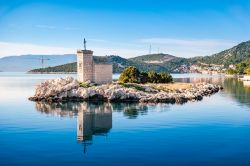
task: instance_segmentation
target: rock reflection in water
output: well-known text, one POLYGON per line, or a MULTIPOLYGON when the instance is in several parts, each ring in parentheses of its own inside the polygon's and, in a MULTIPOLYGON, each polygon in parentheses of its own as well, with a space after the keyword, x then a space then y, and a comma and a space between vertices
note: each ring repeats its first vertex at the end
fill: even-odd
POLYGON ((224 87, 224 91, 227 92, 226 95, 229 95, 234 98, 239 102, 248 106, 250 106, 249 102, 250 100, 250 81, 241 81, 236 78, 229 78, 217 76, 213 76, 215 77, 207 77, 189 78, 178 78, 174 80, 180 82, 197 83, 202 82, 206 82, 214 84, 219 84, 223 86, 224 87))
POLYGON ((245 85, 244 86, 244 82, 237 80, 239 79, 231 78, 226 78, 224 82, 224 87, 225 91, 226 91, 239 102, 248 105, 246 106, 250 106, 249 104, 250 98, 250 87, 245 85))
POLYGON ((53 116, 68 117, 72 117, 77 116, 77 114, 79 110, 79 105, 75 103, 70 102, 64 103, 50 103, 40 102, 36 102, 35 105, 36 110, 42 113, 48 114, 53 116))

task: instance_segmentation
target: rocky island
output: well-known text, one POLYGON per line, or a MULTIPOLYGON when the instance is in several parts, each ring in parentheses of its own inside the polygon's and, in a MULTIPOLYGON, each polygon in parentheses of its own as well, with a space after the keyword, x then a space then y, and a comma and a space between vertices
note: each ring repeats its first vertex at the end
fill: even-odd
POLYGON ((166 72, 162 72, 158 73, 154 71, 149 72, 139 71, 135 66, 130 66, 123 70, 117 82, 112 82, 112 64, 105 63, 101 64, 96 64, 93 60, 93 50, 86 50, 86 41, 84 38, 84 49, 77 50, 77 80, 71 77, 49 80, 46 81, 37 86, 34 97, 28 98, 33 101, 56 102, 79 101, 89 101, 93 100, 97 101, 120 102, 148 102, 179 103, 183 103, 192 100, 201 100, 205 96, 218 92, 222 87, 217 85, 202 83, 196 84, 174 83, 171 75, 166 72))
POLYGON ((219 85, 215 85, 206 83, 190 84, 181 83, 155 84, 144 84, 128 83, 126 84, 115 82, 107 84, 97 85, 90 82, 80 83, 72 77, 65 77, 67 78, 62 78, 50 80, 46 80, 36 87, 35 95, 28 99, 33 101, 56 102, 79 101, 97 101, 120 102, 145 102, 178 103, 183 103, 188 101, 197 100, 201 100, 203 96, 207 96, 215 93, 223 88, 219 85))

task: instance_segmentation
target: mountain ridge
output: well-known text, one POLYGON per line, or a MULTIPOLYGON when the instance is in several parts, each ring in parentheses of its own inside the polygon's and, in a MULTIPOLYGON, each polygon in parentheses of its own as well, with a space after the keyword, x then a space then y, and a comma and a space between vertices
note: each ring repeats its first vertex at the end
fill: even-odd
MULTIPOLYGON (((111 55, 102 57, 98 56, 94 56, 95 61, 96 63, 106 61, 113 64, 113 69, 115 73, 120 73, 126 67, 130 66, 134 66, 143 71, 147 71, 151 70, 159 72, 164 71, 180 73, 181 72, 186 72, 191 65, 195 64, 199 65, 200 64, 216 64, 223 65, 226 67, 232 64, 237 64, 243 61, 250 59, 250 41, 246 41, 239 44, 233 47, 220 52, 209 56, 188 58, 177 57, 169 54, 165 54, 161 53, 157 54, 148 54, 126 59, 117 55, 111 55)), ((15 58, 23 56, 12 56, 8 57, 0 58, 0 71, 6 71, 6 69, 10 69, 19 71, 44 72, 51 72, 55 71, 60 72, 76 72, 76 54, 66 54, 64 55, 22 55, 25 56, 35 56, 36 60, 22 61, 16 61, 15 58), (51 60, 45 62, 45 66, 48 68, 41 68, 41 63, 38 59, 42 56, 45 58, 52 56, 51 60), (5 59, 9 59, 10 62, 6 64, 3 63, 5 59), (53 57, 56 63, 50 63, 51 61, 53 62, 53 57), (24 69, 25 65, 29 66, 24 69)))
POLYGON ((76 61, 76 56, 73 54, 53 55, 32 55, 26 54, 28 55, 22 55, 18 56, 14 55, 15 56, 9 56, 0 58, 0 71, 15 72, 17 71, 24 72, 37 68, 42 67, 42 58, 45 59, 43 64, 45 67, 52 66, 60 65, 62 64, 74 62, 76 61), (50 60, 45 60, 48 59, 50 60))

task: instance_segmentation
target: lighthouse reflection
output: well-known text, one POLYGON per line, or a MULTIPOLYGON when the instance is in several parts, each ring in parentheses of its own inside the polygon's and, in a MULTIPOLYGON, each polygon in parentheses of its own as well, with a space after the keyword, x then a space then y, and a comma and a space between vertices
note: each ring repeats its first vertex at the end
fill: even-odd
POLYGON ((112 107, 110 103, 96 104, 85 104, 87 103, 80 105, 83 107, 78 111, 77 120, 77 139, 79 142, 91 140, 93 135, 105 135, 109 132, 112 127, 112 107))
POLYGON ((96 103, 81 103, 78 111, 77 118, 77 137, 78 143, 82 144, 84 148, 84 153, 86 153, 86 150, 87 146, 92 144, 93 135, 99 135, 106 136, 112 127, 112 107, 110 103, 94 104, 96 103))
POLYGON ((89 103, 85 102, 81 103, 74 103, 70 102, 64 103, 52 103, 36 102, 35 106, 36 110, 42 113, 54 116, 67 117, 77 117, 77 141, 84 146, 84 153, 86 152, 86 148, 87 146, 92 144, 93 135, 107 136, 108 133, 112 127, 112 113, 113 109, 111 104, 109 103, 89 103))
POLYGON ((124 117, 131 119, 135 119, 139 116, 146 115, 148 111, 148 105, 144 104, 130 103, 100 103, 78 102, 52 103, 36 102, 35 105, 36 110, 41 113, 53 116, 65 117, 70 118, 77 118, 76 129, 76 133, 77 142, 84 147, 84 154, 88 146, 89 145, 93 144, 93 136, 108 136, 108 134, 112 128, 112 112, 119 112, 123 113, 124 117))

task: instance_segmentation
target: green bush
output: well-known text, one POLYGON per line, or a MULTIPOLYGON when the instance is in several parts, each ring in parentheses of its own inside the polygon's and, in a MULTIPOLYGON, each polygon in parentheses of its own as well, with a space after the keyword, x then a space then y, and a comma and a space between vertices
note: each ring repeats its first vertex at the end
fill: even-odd
POLYGON ((153 71, 146 73, 148 72, 141 72, 137 69, 135 67, 129 66, 131 67, 126 68, 121 74, 118 81, 122 83, 168 83, 173 81, 172 77, 169 73, 165 72, 157 73, 153 71))
POLYGON ((137 68, 130 66, 126 68, 121 74, 118 81, 124 83, 140 83, 140 72, 137 68))
POLYGON ((230 68, 226 70, 226 74, 233 75, 239 73, 235 70, 230 68))
POLYGON ((153 71, 149 72, 148 75, 149 79, 148 82, 153 83, 160 83, 161 81, 161 79, 159 74, 153 71))
POLYGON ((160 75, 161 81, 159 82, 163 83, 167 83, 172 82, 173 78, 172 77, 169 73, 165 72, 161 72, 160 75))
POLYGON ((244 73, 244 71, 248 65, 247 64, 246 62, 242 62, 236 65, 236 69, 237 73, 242 74, 244 73))
POLYGON ((141 72, 140 75, 140 83, 145 83, 149 82, 149 80, 148 73, 146 72, 141 72))
POLYGON ((245 74, 250 75, 250 67, 249 67, 245 69, 244 72, 245 74))

